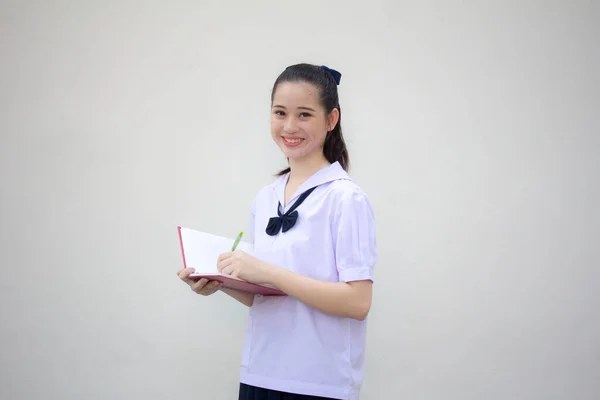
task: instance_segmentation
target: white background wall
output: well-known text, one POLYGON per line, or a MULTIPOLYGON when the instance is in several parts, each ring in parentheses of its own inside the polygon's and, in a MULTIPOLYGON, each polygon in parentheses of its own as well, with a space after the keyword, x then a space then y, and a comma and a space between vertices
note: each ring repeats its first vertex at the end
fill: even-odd
POLYGON ((31 1, 2 1, 0 8, 0 266, 0 399, 237 399, 238 368, 247 309, 221 293, 208 299, 195 295, 175 276, 181 262, 175 226, 179 224, 230 236, 247 227, 252 197, 285 162, 269 136, 269 98, 272 82, 285 66, 298 62, 324 63, 343 72, 340 90, 343 124, 353 163, 352 174, 369 194, 378 218, 379 259, 370 325, 363 399, 597 399, 600 392, 600 259, 599 52, 598 2, 586 1, 411 2, 407 1, 333 2, 31 1))

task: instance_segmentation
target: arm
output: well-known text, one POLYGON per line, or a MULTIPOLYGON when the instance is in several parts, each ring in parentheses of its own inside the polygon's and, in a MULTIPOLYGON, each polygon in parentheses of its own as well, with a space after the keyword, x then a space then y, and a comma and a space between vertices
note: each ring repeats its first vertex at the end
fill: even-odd
POLYGON ((365 320, 371 308, 372 294, 372 282, 368 280, 349 282, 327 282, 304 276, 282 268, 266 264, 264 268, 267 283, 273 285, 287 294, 324 313, 361 320, 365 320))
POLYGON ((218 270, 223 273, 232 275, 251 282, 274 286, 289 295, 322 312, 334 315, 364 320, 370 311, 372 299, 372 272, 377 256, 375 233, 374 215, 366 195, 358 190, 350 192, 340 200, 333 219, 332 230, 334 234, 334 248, 339 282, 331 282, 314 279, 262 261, 243 252, 237 251, 222 254, 218 261, 218 270))
POLYGON ((372 287, 371 272, 376 260, 376 246, 374 214, 367 196, 360 189, 356 188, 342 193, 334 209, 331 228, 333 233, 337 272, 339 276, 339 282, 329 282, 319 280, 298 274, 283 268, 275 267, 265 267, 267 281, 289 295, 318 310, 330 314, 362 320, 366 319, 371 307, 372 299, 372 287))
POLYGON ((220 290, 241 303, 249 307, 251 307, 253 303, 254 299, 254 295, 250 293, 243 292, 232 289, 222 287, 220 290))

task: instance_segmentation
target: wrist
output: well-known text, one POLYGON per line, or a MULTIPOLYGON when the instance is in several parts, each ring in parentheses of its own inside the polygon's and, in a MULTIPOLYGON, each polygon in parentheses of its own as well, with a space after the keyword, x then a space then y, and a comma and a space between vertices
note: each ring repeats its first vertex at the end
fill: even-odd
POLYGON ((261 261, 261 268, 263 271, 263 283, 269 285, 276 286, 277 277, 277 273, 279 268, 273 265, 261 261))

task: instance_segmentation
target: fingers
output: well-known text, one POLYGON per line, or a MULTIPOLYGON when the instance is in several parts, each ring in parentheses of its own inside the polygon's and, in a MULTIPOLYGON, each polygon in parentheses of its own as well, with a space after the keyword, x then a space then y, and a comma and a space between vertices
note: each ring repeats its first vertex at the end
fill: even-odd
POLYGON ((222 287, 222 283, 218 281, 211 281, 207 283, 200 290, 195 293, 197 293, 204 296, 212 295, 222 287))
POLYGON ((197 282, 192 282, 190 285, 191 288, 193 292, 199 293, 208 282, 208 279, 204 278, 200 278, 197 282))
POLYGON ((228 257, 224 259, 219 261, 217 265, 219 272, 225 273, 224 270, 226 268, 231 265, 233 261, 231 257, 228 257))
POLYGON ((211 281, 206 278, 202 278, 198 280, 193 279, 189 278, 189 275, 196 271, 192 268, 186 268, 178 271, 177 274, 182 281, 186 282, 195 293, 200 294, 205 296, 210 295, 221 289, 222 283, 218 281, 211 281))
POLYGON ((221 282, 217 281, 210 281, 205 278, 201 278, 198 282, 194 282, 190 287, 195 293, 206 296, 210 295, 214 293, 222 287, 221 282))
POLYGON ((220 255, 218 258, 218 262, 220 262, 232 256, 232 252, 226 252, 221 254, 220 255))
POLYGON ((231 275, 234 271, 235 272, 234 266, 231 264, 221 270, 220 272, 227 275, 231 275))
POLYGON ((187 268, 179 271, 178 270, 178 275, 181 280, 185 282, 190 286, 196 282, 195 280, 188 278, 190 274, 191 274, 196 271, 192 268, 187 268))
POLYGON ((236 278, 239 276, 240 270, 235 268, 232 264, 231 266, 226 267, 222 272, 224 274, 229 275, 236 278))
POLYGON ((223 286, 221 282, 217 281, 212 281, 205 285, 205 286, 200 294, 202 294, 206 296, 210 295, 221 289, 222 285, 223 286))
POLYGON ((195 272, 196 271, 192 268, 185 268, 178 271, 177 274, 182 280, 187 278, 191 273, 195 272))

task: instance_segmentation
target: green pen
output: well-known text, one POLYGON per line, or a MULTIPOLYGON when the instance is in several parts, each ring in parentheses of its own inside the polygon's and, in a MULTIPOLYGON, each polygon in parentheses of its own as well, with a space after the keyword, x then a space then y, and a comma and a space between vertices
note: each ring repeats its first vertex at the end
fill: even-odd
POLYGON ((238 245, 243 235, 243 231, 241 231, 237 237, 232 247, 231 251, 234 251, 238 245))

